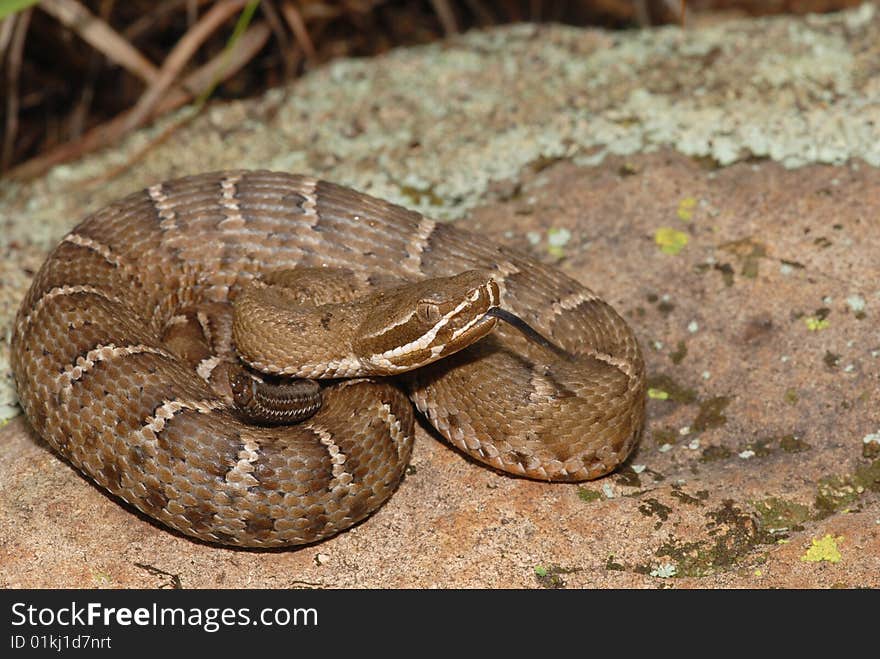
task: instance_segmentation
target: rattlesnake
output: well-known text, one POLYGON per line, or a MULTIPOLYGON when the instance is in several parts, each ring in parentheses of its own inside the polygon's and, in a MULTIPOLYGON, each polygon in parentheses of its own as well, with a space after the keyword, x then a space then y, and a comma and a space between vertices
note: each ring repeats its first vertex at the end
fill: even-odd
POLYGON ((68 460, 109 491, 176 530, 213 543, 262 547, 304 544, 333 535, 367 516, 389 497, 400 480, 411 453, 415 406, 442 436, 475 459, 513 474, 544 480, 574 481, 594 478, 612 471, 634 448, 644 421, 645 372, 638 344, 628 324, 594 292, 549 266, 484 238, 344 187, 308 177, 263 171, 227 171, 189 177, 154 185, 91 214, 63 239, 38 272, 16 318, 12 341, 12 366, 22 405, 34 429, 68 460), (257 387, 268 386, 269 413, 290 403, 282 383, 259 383, 231 391, 235 378, 218 375, 239 360, 234 348, 259 371, 336 378, 322 387, 318 413, 296 424, 254 422, 238 410, 260 397, 257 387), (358 311, 345 305, 311 318, 286 319, 293 300, 263 314, 284 291, 261 296, 275 275, 293 270, 315 277, 320 298, 320 273, 346 273, 355 291, 387 291, 358 311), (322 349, 351 329, 357 333, 331 357, 305 358, 311 365, 284 364, 284 343, 297 337, 314 339, 322 349), (458 314, 470 312, 480 340, 448 356, 443 346, 454 337, 458 314), (364 356, 345 353, 353 344, 395 366, 393 378, 353 368, 364 356), (428 323, 430 337, 387 345, 418 320, 428 323), (491 307, 521 320, 539 341, 483 312, 491 307), (468 281, 458 302, 444 302, 444 286, 463 277, 468 281), (439 360, 411 372, 401 368, 417 350, 439 360), (401 282, 415 282, 420 293, 397 296, 401 282), (248 309, 233 316, 231 300, 248 309))

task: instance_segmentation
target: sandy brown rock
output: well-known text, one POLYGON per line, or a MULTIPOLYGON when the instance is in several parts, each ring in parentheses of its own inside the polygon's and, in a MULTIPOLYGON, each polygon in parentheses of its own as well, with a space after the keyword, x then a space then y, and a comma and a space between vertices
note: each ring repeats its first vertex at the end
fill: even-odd
POLYGON ((656 397, 649 402, 649 422, 639 451, 618 475, 583 485, 546 484, 508 477, 476 465, 426 432, 419 432, 411 471, 389 503, 361 525, 326 542, 292 551, 251 553, 198 544, 160 528, 101 493, 30 434, 20 417, 2 431, 0 528, 15 530, 3 536, 3 586, 73 586, 294 587, 666 587, 880 587, 880 450, 865 438, 880 430, 877 377, 880 351, 875 319, 880 299, 876 255, 880 249, 880 173, 868 167, 783 169, 773 163, 743 164, 716 171, 677 154, 665 153, 609 161, 594 169, 562 164, 525 178, 522 189, 508 201, 477 210, 472 221, 486 232, 547 259, 602 293, 628 317, 643 342, 656 397), (653 237, 662 225, 687 233, 689 242, 676 256, 661 252, 653 237), (814 541, 839 552, 838 562, 805 560, 814 541), (570 231, 568 242, 549 251, 548 236, 570 231))

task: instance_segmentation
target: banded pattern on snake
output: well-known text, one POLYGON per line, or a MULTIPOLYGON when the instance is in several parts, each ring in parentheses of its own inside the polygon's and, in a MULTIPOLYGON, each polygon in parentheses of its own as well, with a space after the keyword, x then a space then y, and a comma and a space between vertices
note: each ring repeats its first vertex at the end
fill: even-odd
POLYGON ((627 323, 592 291, 552 268, 514 250, 376 198, 309 177, 263 171, 227 171, 189 177, 154 185, 91 214, 63 239, 38 272, 16 318, 12 341, 12 366, 22 405, 33 427, 58 452, 103 487, 164 524, 203 541, 261 548, 309 543, 333 535, 366 517, 389 497, 400 480, 411 453, 415 406, 445 439, 477 460, 513 474, 544 480, 575 481, 596 478, 616 468, 634 448, 644 421, 645 373, 639 346, 627 323), (229 369, 242 369, 241 356, 255 384, 284 374, 322 378, 320 410, 300 423, 254 423, 238 411, 236 394, 273 409, 302 404, 297 394, 269 383, 276 398, 236 381, 229 369), (319 298, 332 286, 321 284, 321 272, 347 274, 354 295, 379 295, 364 306, 352 306, 335 295, 305 305, 337 304, 316 317, 288 319, 297 299, 272 312, 273 299, 259 293, 292 268, 317 279, 302 287, 319 298), (280 363, 300 339, 337 352, 306 365, 280 363), (484 311, 491 306, 513 314, 549 341, 542 345, 484 311), (353 368, 368 358, 350 353, 356 345, 394 366, 394 378, 353 368), (381 344, 399 338, 418 318, 431 329, 399 346, 381 344), (449 355, 444 345, 478 327, 477 340, 449 355), (438 361, 404 372, 418 351, 438 361), (464 282, 460 302, 448 302, 456 283, 464 282), (413 282, 419 293, 403 294, 400 282, 413 282), (457 317, 483 303, 471 321, 457 317))

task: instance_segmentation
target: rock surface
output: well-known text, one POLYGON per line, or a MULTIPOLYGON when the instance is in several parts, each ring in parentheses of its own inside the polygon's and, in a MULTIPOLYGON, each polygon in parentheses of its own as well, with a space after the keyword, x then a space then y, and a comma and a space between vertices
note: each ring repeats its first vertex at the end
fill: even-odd
MULTIPOLYGON (((410 472, 388 504, 360 525, 326 542, 286 552, 247 552, 200 544, 170 533, 106 496, 50 451, 18 415, 0 433, 0 587, 880 587, 880 262, 880 69, 876 55, 880 18, 870 5, 837 16, 730 23, 693 31, 668 29, 628 34, 523 26, 467 35, 441 45, 395 52, 373 61, 341 61, 257 102, 218 105, 176 130, 170 140, 156 140, 180 115, 134 137, 117 150, 61 168, 31 185, 2 183, 0 210, 5 245, 0 288, 0 326, 7 328, 28 283, 49 247, 86 212, 141 186, 188 172, 243 166, 308 171, 467 225, 555 264, 605 297, 631 322, 645 349, 652 386, 648 424, 639 450, 618 474, 582 485, 543 484, 483 469, 420 429, 410 472)), ((12 417, 15 392, 8 386, 0 401, 12 417)), ((0 368, 7 373, 8 344, 4 344, 0 368)))

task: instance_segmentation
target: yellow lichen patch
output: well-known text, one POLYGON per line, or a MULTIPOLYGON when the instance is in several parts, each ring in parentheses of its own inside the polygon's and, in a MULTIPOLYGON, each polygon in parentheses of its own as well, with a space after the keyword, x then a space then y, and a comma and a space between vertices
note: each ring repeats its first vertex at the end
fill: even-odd
POLYGON ((104 572, 98 571, 94 571, 91 576, 94 583, 99 587, 107 587, 112 585, 113 581, 112 577, 108 574, 104 572))
POLYGON ((807 327, 809 331, 818 331, 826 329, 829 325, 829 320, 820 318, 813 316, 809 316, 804 319, 807 327))
POLYGON ((677 254, 687 245, 689 238, 686 233, 667 227, 661 227, 655 231, 655 242, 660 248, 662 252, 673 255, 677 254))
POLYGON ((669 399, 669 393, 661 389, 653 388, 648 388, 648 397, 652 399, 665 400, 669 399))
POLYGON ((550 255, 559 258, 563 258, 565 254, 564 248, 571 238, 571 232, 565 228, 550 228, 547 233, 548 251, 550 255))
POLYGON ((818 540, 813 540, 811 546, 801 558, 802 561, 809 562, 819 562, 824 561, 832 563, 838 563, 842 558, 837 544, 843 540, 843 536, 834 537, 827 533, 824 537, 818 540))
POLYGON ((693 217, 694 209, 697 203, 696 199, 692 197, 685 197, 679 203, 677 214, 678 218, 684 221, 690 221, 693 217))

